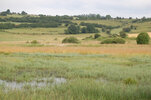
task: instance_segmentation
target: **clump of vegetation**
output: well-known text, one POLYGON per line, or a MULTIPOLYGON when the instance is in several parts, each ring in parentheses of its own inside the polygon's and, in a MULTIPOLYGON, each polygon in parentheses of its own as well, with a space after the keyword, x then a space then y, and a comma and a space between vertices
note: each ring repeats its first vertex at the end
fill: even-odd
POLYGON ((125 40, 121 38, 109 38, 104 40, 100 43, 103 44, 125 44, 125 40))
POLYGON ((100 37, 101 37, 101 35, 97 33, 95 34, 94 35, 94 39, 96 39, 100 37))
POLYGON ((33 44, 37 44, 40 43, 36 40, 34 40, 29 43, 33 44))
POLYGON ((81 28, 81 33, 98 33, 99 32, 98 28, 97 30, 93 24, 89 24, 87 25, 86 26, 86 27, 81 28))
POLYGON ((130 32, 131 30, 131 28, 127 27, 122 29, 124 30, 122 31, 126 32, 130 32))
POLYGON ((122 38, 126 38, 127 36, 126 32, 122 31, 120 33, 120 37, 122 38))
POLYGON ((79 34, 80 32, 80 27, 76 25, 73 24, 69 26, 67 30, 65 30, 65 34, 79 34))
POLYGON ((61 41, 63 42, 61 43, 80 43, 80 41, 75 37, 67 37, 61 41))
POLYGON ((109 38, 110 37, 115 37, 113 38, 118 37, 120 36, 117 34, 110 34, 109 38))
POLYGON ((149 42, 150 38, 148 34, 149 33, 143 32, 139 34, 136 39, 138 45, 139 44, 149 44, 149 42))
POLYGON ((131 78, 128 78, 123 81, 124 83, 124 84, 128 85, 133 84, 137 84, 137 81, 131 78))
POLYGON ((88 24, 86 28, 88 33, 98 33, 99 31, 100 30, 96 29, 94 25, 89 24, 89 26, 88 24))
POLYGON ((107 34, 111 34, 111 30, 109 28, 106 32, 107 34))

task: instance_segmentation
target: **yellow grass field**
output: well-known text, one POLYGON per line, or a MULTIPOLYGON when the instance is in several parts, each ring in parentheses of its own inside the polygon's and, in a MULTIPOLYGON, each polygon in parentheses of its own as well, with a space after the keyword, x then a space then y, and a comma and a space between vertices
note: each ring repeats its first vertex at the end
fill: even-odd
POLYGON ((76 46, 78 47, 74 46, 60 46, 44 47, 26 47, 10 46, 1 46, 0 48, 0 52, 23 52, 34 53, 38 52, 47 53, 72 53, 89 54, 111 54, 115 55, 113 54, 128 55, 143 54, 147 55, 151 55, 151 45, 134 45, 126 44, 124 45, 100 45, 100 47, 88 47, 76 46))

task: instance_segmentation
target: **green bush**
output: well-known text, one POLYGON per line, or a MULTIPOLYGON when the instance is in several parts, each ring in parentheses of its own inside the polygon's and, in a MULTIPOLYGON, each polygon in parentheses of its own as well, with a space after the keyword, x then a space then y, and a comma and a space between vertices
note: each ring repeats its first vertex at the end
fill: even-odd
POLYGON ((124 83, 124 84, 128 85, 133 84, 137 84, 137 81, 131 78, 128 78, 123 81, 124 83))
POLYGON ((36 40, 34 40, 29 43, 33 44, 37 44, 40 43, 36 40))
POLYGON ((131 28, 127 27, 122 29, 124 30, 122 31, 126 32, 130 32, 131 30, 131 28))
POLYGON ((127 37, 127 34, 123 31, 120 32, 120 37, 125 38, 127 37))
POLYGON ((121 38, 109 38, 104 40, 100 43, 103 44, 125 44, 125 40, 121 38))
POLYGON ((97 33, 95 34, 94 35, 94 39, 96 39, 100 37, 101 35, 97 33))
POLYGON ((111 34, 111 30, 107 30, 106 32, 107 34, 111 34))
POLYGON ((80 26, 76 26, 78 25, 71 24, 68 28, 69 29, 65 30, 65 34, 79 34, 80 32, 80 26))
POLYGON ((80 43, 80 42, 77 38, 73 37, 67 37, 61 41, 63 42, 61 43, 80 43))
POLYGON ((139 34, 136 39, 138 45, 139 44, 149 44, 149 42, 150 38, 148 34, 149 33, 143 32, 139 34))
POLYGON ((109 37, 114 38, 119 37, 119 35, 117 34, 110 34, 109 37))

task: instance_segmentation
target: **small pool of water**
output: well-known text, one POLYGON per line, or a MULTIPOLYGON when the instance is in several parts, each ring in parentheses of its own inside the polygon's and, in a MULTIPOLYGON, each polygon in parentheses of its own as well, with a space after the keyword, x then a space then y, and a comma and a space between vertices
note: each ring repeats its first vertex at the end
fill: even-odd
POLYGON ((25 87, 26 86, 37 87, 38 88, 45 87, 49 85, 58 85, 66 82, 66 79, 64 78, 60 78, 54 77, 56 78, 48 78, 36 79, 30 82, 21 82, 19 83, 14 81, 10 82, 3 80, 0 79, 0 85, 4 85, 4 87, 11 89, 21 89, 25 87))

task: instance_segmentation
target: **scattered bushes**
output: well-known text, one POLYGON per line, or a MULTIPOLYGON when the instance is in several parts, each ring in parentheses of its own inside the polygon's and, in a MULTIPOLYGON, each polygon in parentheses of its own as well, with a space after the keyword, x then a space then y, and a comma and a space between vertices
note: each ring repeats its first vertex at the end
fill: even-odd
POLYGON ((15 28, 15 24, 7 23, 1 23, 0 25, 0 29, 10 29, 15 28))
POLYGON ((81 28, 81 33, 98 33, 99 32, 98 28, 97 30, 93 24, 89 24, 85 27, 81 28))
POLYGON ((121 38, 109 38, 104 40, 100 43, 103 44, 125 44, 125 40, 121 38))
POLYGON ((150 38, 148 34, 149 33, 143 32, 139 34, 136 39, 138 45, 139 44, 149 44, 149 42, 150 38))
POLYGON ((80 42, 77 38, 73 37, 67 37, 61 41, 63 42, 61 43, 80 43, 80 42))

